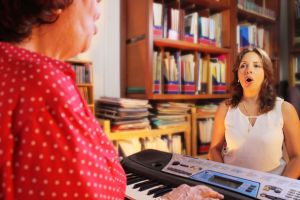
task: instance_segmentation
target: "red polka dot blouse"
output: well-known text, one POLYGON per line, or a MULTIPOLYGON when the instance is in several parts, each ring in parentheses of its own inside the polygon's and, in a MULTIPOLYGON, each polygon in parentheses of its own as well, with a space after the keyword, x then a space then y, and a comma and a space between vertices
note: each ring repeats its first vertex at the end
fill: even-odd
POLYGON ((0 42, 0 185, 0 199, 10 200, 61 199, 123 199, 126 185, 126 178, 113 146, 101 129, 77 89, 74 81, 75 75, 70 65, 12 45, 7 43, 0 42))

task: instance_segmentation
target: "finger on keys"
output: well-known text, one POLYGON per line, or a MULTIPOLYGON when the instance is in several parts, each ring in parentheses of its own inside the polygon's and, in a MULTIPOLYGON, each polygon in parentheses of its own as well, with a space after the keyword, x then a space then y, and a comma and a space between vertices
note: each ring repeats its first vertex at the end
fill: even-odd
POLYGON ((202 185, 198 185, 196 186, 195 186, 190 190, 194 190, 195 193, 200 193, 201 195, 201 196, 209 198, 223 199, 224 197, 223 195, 206 186, 202 185))
POLYGON ((192 187, 185 184, 183 184, 181 185, 173 190, 173 191, 166 194, 162 197, 162 200, 212 200, 216 199, 217 200, 225 198, 222 195, 208 187, 203 185, 200 185, 192 187))

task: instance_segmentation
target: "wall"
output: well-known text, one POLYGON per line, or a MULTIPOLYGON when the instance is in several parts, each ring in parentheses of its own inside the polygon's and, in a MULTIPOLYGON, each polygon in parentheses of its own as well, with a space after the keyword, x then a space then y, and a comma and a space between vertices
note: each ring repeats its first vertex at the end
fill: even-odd
POLYGON ((98 32, 96 36, 94 36, 90 49, 85 53, 78 56, 81 59, 87 59, 92 61, 94 66, 94 98, 97 99, 101 96, 105 96, 118 97, 120 96, 120 0, 105 0, 100 2, 100 6, 101 16, 97 23, 98 32))

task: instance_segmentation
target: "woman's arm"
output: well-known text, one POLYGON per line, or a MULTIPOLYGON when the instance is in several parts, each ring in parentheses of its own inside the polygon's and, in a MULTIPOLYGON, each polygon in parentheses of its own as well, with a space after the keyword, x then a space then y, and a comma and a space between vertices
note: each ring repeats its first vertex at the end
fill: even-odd
POLYGON ((300 123, 297 112, 296 111, 294 107, 294 106, 287 102, 284 102, 282 106, 282 111, 284 123, 283 129, 284 133, 286 149, 287 149, 287 153, 289 157, 289 161, 282 175, 285 176, 298 179, 300 176, 300 123))
POLYGON ((223 159, 221 154, 225 139, 225 127, 224 123, 226 114, 228 110, 228 106, 224 103, 226 102, 222 102, 219 106, 217 111, 215 115, 213 130, 213 134, 209 152, 208 157, 211 160, 219 162, 223 162, 223 159))

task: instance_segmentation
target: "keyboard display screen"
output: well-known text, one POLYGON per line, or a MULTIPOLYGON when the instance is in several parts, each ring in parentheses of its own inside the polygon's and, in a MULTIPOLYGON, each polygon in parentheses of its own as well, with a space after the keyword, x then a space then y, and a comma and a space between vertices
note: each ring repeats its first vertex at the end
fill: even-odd
POLYGON ((215 176, 217 175, 213 176, 209 179, 212 182, 223 185, 229 187, 236 189, 237 188, 243 184, 242 182, 234 180, 232 180, 219 176, 215 176))

